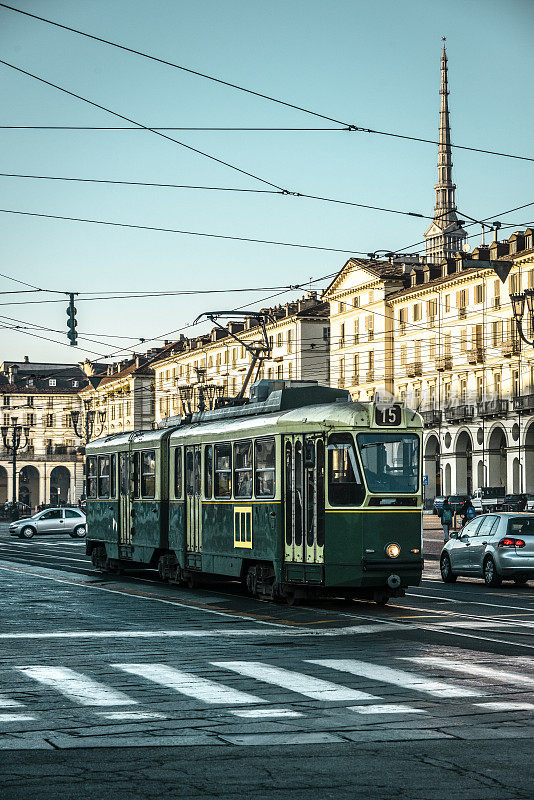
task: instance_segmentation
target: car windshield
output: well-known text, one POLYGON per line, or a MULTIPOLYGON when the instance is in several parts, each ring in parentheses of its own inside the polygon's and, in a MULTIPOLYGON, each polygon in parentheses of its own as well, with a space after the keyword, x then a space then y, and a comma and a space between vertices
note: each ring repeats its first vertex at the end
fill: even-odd
POLYGON ((508 534, 524 536, 534 536, 534 517, 519 517, 510 519, 508 525, 508 534))
POLYGON ((388 434, 374 433, 372 434, 358 434, 357 441, 365 476, 369 490, 376 493, 416 493, 418 489, 419 459, 419 440, 416 435, 395 433, 388 434))

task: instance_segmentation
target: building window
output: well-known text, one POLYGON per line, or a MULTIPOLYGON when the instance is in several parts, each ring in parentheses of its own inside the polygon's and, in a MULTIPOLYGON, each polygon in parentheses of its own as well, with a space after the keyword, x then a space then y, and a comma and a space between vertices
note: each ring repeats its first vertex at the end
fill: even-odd
POLYGON ((532 269, 528 271, 527 276, 527 284, 528 288, 534 288, 534 269, 532 269))
POLYGON ((519 397, 520 393, 520 375, 519 370, 512 370, 512 391, 513 397, 519 397))
MULTIPOLYGON (((29 413, 25 415, 25 425, 31 427, 35 425, 35 416, 33 413, 29 413)), ((70 415, 66 415, 69 417, 70 419, 70 415)))
POLYGON ((484 284, 480 283, 475 286, 474 291, 475 304, 480 304, 484 302, 484 284))
POLYGON ((407 316, 405 308, 401 308, 399 311, 399 329, 401 334, 405 334, 406 330, 406 320, 407 316))
POLYGON ((462 403, 465 403, 467 395, 467 380, 466 378, 462 378, 461 380, 460 378, 460 399, 462 403))
POLYGON ((405 366, 407 362, 407 348, 406 344, 402 344, 400 350, 400 362, 401 366, 405 366))
POLYGON ((373 315, 368 315, 366 318, 366 326, 368 338, 368 341, 372 341, 374 338, 374 319, 373 315))
POLYGON ((355 353, 353 361, 353 384, 355 385, 359 384, 359 355, 355 353))
POLYGON ((429 357, 432 361, 433 360, 435 359, 436 347, 436 341, 435 337, 432 337, 429 341, 429 357))
POLYGON ((353 342, 356 346, 359 342, 359 319, 354 320, 354 335, 353 342))
POLYGON ((421 303, 415 303, 413 307, 413 321, 416 322, 421 320, 421 303))
POLYGON ((484 384, 483 377, 481 376, 477 376, 476 384, 477 386, 477 401, 480 401, 479 402, 483 400, 484 388, 484 384))
POLYGON ((45 427, 54 427, 54 415, 49 413, 48 412, 45 416, 45 427))
POLYGON ((340 333, 338 347, 342 349, 345 345, 345 325, 343 322, 340 327, 340 333))
POLYGON ((518 293, 520 290, 520 273, 515 274, 510 276, 510 280, 509 289, 510 294, 518 293))
POLYGON ((501 373, 499 372, 495 372, 493 377, 494 389, 494 394, 496 398, 500 398, 501 394, 501 373))
POLYGON ((342 358, 339 361, 339 387, 343 387, 345 383, 345 360, 346 359, 342 358))
POLYGON ((463 327, 460 331, 460 350, 464 353, 467 349, 467 329, 463 327))
POLYGON ((288 378, 291 380, 293 377, 293 363, 291 362, 289 362, 288 367, 288 378))
POLYGON ((451 383, 447 381, 444 385, 444 399, 446 404, 449 404, 451 399, 451 383))
POLYGON ((32 396, 28 396, 26 399, 26 405, 29 407, 33 407, 34 405, 34 397, 32 396))
POLYGON ((281 332, 277 334, 276 340, 276 344, 278 348, 281 348, 283 344, 283 335, 281 332))
POLYGON ((290 353, 293 351, 292 332, 293 331, 289 330, 287 332, 287 352, 290 353))
POLYGON ((3 399, 3 406, 7 407, 10 406, 10 397, 8 396, 4 396, 3 399))
POLYGON ((358 295, 353 298, 353 307, 355 308, 359 308, 360 306, 360 296, 358 295))
POLYGON ((444 296, 444 309, 446 313, 450 312, 451 304, 451 296, 452 295, 448 294, 444 296))
POLYGON ((502 341, 502 320, 498 320, 491 323, 491 339, 493 347, 498 347, 502 341))

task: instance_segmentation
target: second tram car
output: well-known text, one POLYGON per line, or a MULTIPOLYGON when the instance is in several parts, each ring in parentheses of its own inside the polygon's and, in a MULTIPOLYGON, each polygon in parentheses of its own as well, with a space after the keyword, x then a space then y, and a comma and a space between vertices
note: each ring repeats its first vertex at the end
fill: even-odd
POLYGON ((163 578, 192 586, 202 576, 224 576, 242 580, 253 595, 289 601, 316 595, 363 597, 382 603, 420 581, 422 572, 421 419, 417 413, 399 405, 352 402, 348 392, 315 385, 260 381, 251 389, 251 401, 246 405, 196 413, 188 420, 171 420, 168 428, 111 435, 87 445, 87 551, 97 569, 114 570, 131 567, 157 568, 163 578))

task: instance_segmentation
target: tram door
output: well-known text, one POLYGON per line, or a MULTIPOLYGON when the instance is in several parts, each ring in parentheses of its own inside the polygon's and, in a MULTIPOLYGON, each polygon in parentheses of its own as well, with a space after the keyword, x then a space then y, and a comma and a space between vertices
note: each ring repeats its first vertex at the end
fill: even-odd
POLYGON ((313 436, 285 436, 284 451, 284 493, 285 515, 285 561, 301 563, 322 563, 324 559, 325 501, 325 449, 323 437, 313 436))
POLYGON ((118 538, 119 544, 131 544, 132 540, 132 528, 131 524, 132 510, 132 487, 130 463, 130 452, 119 452, 119 501, 118 538))
POLYGON ((201 476, 201 446, 190 446, 185 448, 185 471, 186 493, 186 524, 187 550, 191 552, 201 552, 202 530, 201 476))

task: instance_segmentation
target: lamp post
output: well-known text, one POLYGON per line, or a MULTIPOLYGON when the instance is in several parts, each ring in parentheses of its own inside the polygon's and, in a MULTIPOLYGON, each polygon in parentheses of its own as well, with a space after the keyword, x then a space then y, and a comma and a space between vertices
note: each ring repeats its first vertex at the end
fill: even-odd
POLYGON ((2 426, 1 431, 3 443, 9 455, 12 455, 12 475, 13 479, 12 496, 12 517, 13 521, 17 520, 19 516, 18 512, 17 493, 17 451, 20 449, 25 449, 28 444, 29 438, 30 426, 23 426, 18 424, 18 418, 14 415, 11 419, 11 425, 2 426), (24 444, 21 444, 23 432, 24 434, 24 444), (8 437, 11 432, 11 438, 8 437))
POLYGON ((98 438, 102 433, 106 418, 106 410, 94 410, 90 408, 91 400, 83 400, 84 408, 83 413, 78 410, 71 410, 70 414, 75 432, 77 437, 81 439, 86 444, 95 436, 98 438))
POLYGON ((526 305, 528 317, 530 321, 530 330, 534 332, 534 289, 527 289, 522 292, 510 295, 511 304, 517 331, 519 336, 523 342, 530 346, 534 346, 534 339, 528 339, 523 330, 523 319, 525 312, 525 305, 526 305))

